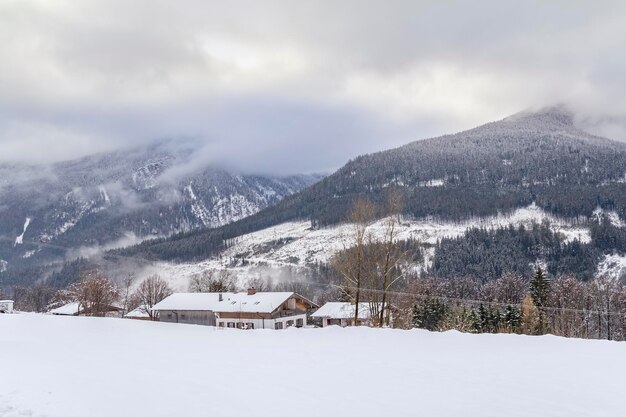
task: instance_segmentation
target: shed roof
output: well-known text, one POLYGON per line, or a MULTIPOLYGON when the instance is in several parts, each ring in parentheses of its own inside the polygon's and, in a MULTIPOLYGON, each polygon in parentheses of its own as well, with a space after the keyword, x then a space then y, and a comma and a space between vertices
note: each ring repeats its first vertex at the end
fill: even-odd
POLYGON ((49 313, 57 315, 76 315, 79 313, 79 309, 80 305, 78 302, 71 302, 69 303, 64 305, 60 307, 50 310, 49 313))
POLYGON ((144 305, 142 305, 132 310, 126 314, 125 313, 124 317, 131 318, 150 318, 149 312, 150 308, 144 305))
MULTIPOLYGON (((355 312, 355 304, 348 302, 328 302, 310 316, 321 318, 344 319, 354 318, 355 312)), ((365 320, 370 319, 371 314, 370 311, 370 304, 366 302, 361 302, 359 305, 359 319, 365 320)))

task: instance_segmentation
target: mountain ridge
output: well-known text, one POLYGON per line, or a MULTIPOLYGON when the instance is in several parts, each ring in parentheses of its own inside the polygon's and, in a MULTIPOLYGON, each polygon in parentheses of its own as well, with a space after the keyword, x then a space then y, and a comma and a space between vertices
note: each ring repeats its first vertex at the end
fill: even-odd
POLYGON ((153 259, 186 260, 203 259, 218 253, 230 239, 280 223, 297 219, 310 219, 313 228, 343 222, 355 199, 364 196, 382 205, 388 189, 400 190, 406 197, 405 214, 418 218, 432 216, 450 220, 458 220, 504 213, 535 203, 552 215, 575 218, 579 216, 589 218, 597 207, 615 211, 621 218, 626 218, 626 144, 595 136, 574 126, 573 114, 562 108, 550 108, 537 112, 524 112, 459 133, 415 141, 397 148, 360 156, 351 160, 333 174, 301 192, 286 198, 278 204, 239 221, 216 229, 209 229, 176 235, 170 238, 147 242, 119 252, 153 259))

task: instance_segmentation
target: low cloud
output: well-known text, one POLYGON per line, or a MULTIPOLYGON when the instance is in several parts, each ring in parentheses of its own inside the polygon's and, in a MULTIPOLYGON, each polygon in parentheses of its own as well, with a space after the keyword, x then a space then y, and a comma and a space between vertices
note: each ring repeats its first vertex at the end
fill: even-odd
POLYGON ((0 132, 0 162, 53 162, 97 152, 135 146, 166 138, 176 141, 194 140, 201 144, 189 160, 189 168, 211 163, 251 173, 289 174, 299 172, 330 171, 356 155, 396 146, 413 140, 466 129, 528 108, 567 103, 590 130, 625 141, 626 67, 626 31, 623 24, 626 4, 611 1, 594 4, 579 1, 527 2, 397 1, 392 8, 383 2, 326 1, 304 4, 285 1, 231 3, 191 0, 184 7, 164 0, 97 0, 44 2, 33 0, 3 2, 0 6, 0 132))

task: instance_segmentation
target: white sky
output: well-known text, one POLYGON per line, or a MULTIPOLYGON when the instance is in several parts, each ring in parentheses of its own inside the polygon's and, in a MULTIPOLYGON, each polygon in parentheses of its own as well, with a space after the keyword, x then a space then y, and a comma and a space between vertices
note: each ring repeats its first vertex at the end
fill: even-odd
POLYGON ((417 139, 465 129, 529 108, 566 103, 599 132, 625 140, 626 92, 626 7, 618 2, 554 1, 275 1, 271 2, 187 0, 183 2, 160 0, 0 0, 0 162, 40 162, 55 161, 165 138, 194 138, 206 143, 206 159, 248 171, 279 173, 329 171, 359 154, 385 149, 417 139))

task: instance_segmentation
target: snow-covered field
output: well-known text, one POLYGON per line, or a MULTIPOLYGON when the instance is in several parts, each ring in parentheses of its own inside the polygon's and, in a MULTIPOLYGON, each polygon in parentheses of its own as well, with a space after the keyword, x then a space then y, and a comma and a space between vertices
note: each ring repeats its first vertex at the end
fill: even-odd
POLYGON ((293 415, 304 416, 473 416, 490 417, 515 416, 612 417, 623 416, 626 409, 623 378, 626 373, 626 343, 508 335, 468 335, 455 332, 437 333, 359 328, 291 329, 282 331, 264 330, 245 331, 117 319, 61 317, 30 314, 0 315, 0 416, 75 417, 146 416, 150 417, 263 416, 293 415))

